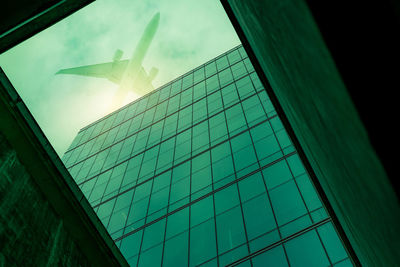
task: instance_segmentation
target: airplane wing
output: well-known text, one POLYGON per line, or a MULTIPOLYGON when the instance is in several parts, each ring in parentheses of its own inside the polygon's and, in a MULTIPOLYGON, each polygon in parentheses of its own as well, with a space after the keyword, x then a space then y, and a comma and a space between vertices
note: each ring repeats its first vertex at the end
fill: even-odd
POLYGON ((75 75, 88 76, 100 78, 105 78, 115 83, 119 84, 121 80, 123 74, 128 64, 128 60, 120 60, 122 61, 117 61, 105 63, 90 65, 72 68, 64 69, 59 70, 56 74, 71 74, 75 75))

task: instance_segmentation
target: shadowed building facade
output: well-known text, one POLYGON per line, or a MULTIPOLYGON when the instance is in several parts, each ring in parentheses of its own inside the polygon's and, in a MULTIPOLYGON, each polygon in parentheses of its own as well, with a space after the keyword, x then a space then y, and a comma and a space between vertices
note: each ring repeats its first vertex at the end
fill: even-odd
POLYGON ((126 261, 72 178, 10 82, 0 67, 0 266, 128 266, 126 261))
POLYGON ((63 157, 64 163, 131 266, 196 266, 224 266, 229 264, 245 266, 265 266, 269 264, 282 266, 353 266, 345 248, 301 161, 242 46, 238 46, 81 130, 63 157))

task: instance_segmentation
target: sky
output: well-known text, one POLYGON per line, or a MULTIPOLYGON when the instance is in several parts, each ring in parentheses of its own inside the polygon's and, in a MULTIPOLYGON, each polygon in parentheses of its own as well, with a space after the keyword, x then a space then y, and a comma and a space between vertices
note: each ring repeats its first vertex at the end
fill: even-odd
MULTIPOLYGON (((226 51, 241 44, 223 8, 218 0, 98 0, 56 24, 0 55, 0 65, 16 89, 60 157, 63 155, 80 129, 106 115, 111 99, 119 86, 105 79, 68 75, 54 75, 58 70, 68 68, 100 63, 111 62, 116 50, 121 49, 124 53, 121 60, 130 58, 147 24, 156 13, 160 11, 160 23, 156 34, 143 62, 144 68, 148 73, 153 66, 160 70, 152 85, 157 88, 226 51)), ((141 96, 132 93, 125 102, 125 104, 141 96)))

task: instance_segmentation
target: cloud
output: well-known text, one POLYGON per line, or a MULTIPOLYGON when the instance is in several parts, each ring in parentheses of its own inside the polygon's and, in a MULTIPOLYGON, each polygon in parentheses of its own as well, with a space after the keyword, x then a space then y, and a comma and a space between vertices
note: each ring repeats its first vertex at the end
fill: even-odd
POLYGON ((53 75, 58 69, 111 61, 116 49, 123 49, 125 59, 130 57, 147 24, 156 12, 161 12, 159 29, 143 63, 144 68, 148 70, 154 66, 160 70, 153 84, 157 87, 162 85, 233 47, 239 44, 239 40, 224 11, 218 0, 161 0, 143 1, 117 0, 97 1, 1 55, 0 64, 8 76, 55 149, 60 156, 64 153, 80 129, 105 115, 108 103, 118 86, 102 79, 63 75, 53 75))

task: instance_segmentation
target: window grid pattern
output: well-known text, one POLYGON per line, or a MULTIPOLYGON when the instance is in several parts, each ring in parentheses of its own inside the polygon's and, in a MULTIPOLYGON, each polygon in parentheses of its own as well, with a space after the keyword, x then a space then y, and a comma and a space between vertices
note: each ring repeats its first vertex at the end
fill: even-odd
POLYGON ((133 266, 224 266, 229 264, 244 266, 264 266, 268 264, 287 266, 352 266, 347 254, 320 199, 242 46, 238 46, 151 93, 81 130, 62 159, 74 178, 128 261, 133 266))

